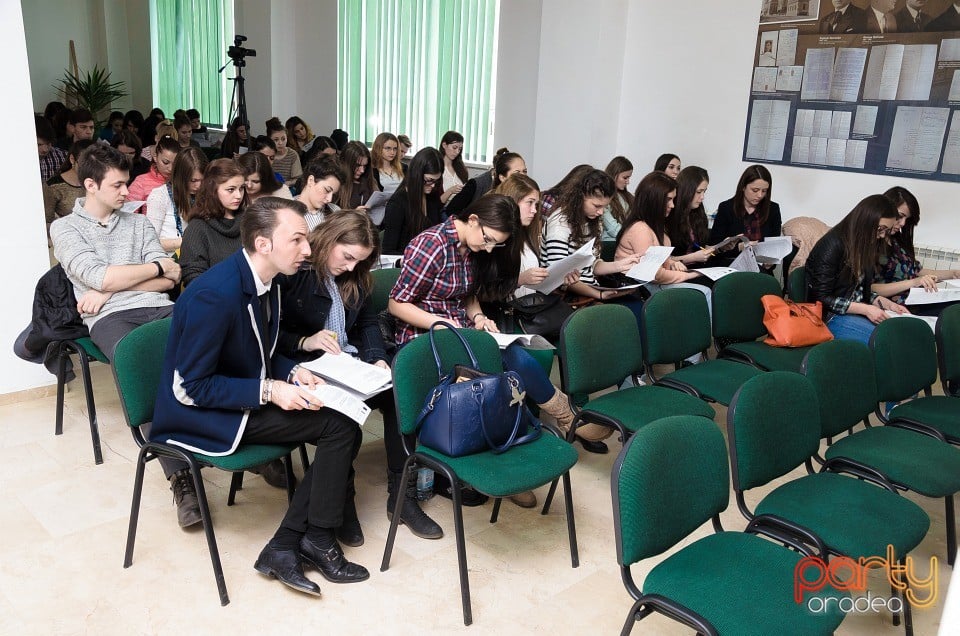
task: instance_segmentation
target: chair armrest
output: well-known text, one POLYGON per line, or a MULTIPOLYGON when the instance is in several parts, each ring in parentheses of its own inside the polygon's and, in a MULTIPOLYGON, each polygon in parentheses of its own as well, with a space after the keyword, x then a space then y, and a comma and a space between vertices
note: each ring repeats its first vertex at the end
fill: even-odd
POLYGON ((816 556, 827 559, 827 548, 819 537, 806 528, 781 517, 764 513, 753 518, 744 530, 745 533, 765 536, 790 546, 806 556, 816 556))
POLYGON ((899 493, 896 488, 884 474, 869 466, 846 457, 835 457, 826 461, 823 465, 820 471, 821 473, 826 471, 849 474, 884 488, 898 495, 899 493))
POLYGON ((942 432, 926 425, 921 423, 905 421, 906 420, 896 420, 887 423, 886 426, 908 430, 932 437, 938 440, 946 443, 947 440, 942 432))

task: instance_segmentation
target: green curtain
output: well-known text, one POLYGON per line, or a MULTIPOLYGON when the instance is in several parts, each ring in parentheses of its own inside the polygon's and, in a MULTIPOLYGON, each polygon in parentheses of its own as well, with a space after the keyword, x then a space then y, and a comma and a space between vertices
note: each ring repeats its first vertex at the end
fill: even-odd
POLYGON ((218 69, 226 59, 226 49, 233 42, 233 0, 150 0, 150 13, 153 89, 154 101, 169 117, 177 109, 197 108, 201 115, 201 121, 216 127, 223 127, 228 114, 231 87, 227 86, 227 76, 232 76, 231 67, 219 74, 218 69))
POLYGON ((339 0, 338 123, 355 139, 370 143, 382 131, 409 134, 416 148, 438 145, 440 137, 448 130, 458 130, 465 138, 463 156, 466 161, 488 163, 492 157, 499 0, 339 0))

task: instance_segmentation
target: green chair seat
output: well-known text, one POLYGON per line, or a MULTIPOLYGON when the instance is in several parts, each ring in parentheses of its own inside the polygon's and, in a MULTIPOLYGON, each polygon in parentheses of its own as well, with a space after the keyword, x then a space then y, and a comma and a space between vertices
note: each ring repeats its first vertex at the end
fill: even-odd
POLYGON ((825 455, 826 459, 837 457, 847 457, 877 469, 893 482, 928 497, 947 497, 960 490, 960 450, 930 436, 904 429, 888 426, 870 428, 835 441, 825 455), (924 458, 918 465, 918 458, 924 458))
MULTIPOLYGON (((827 614, 814 614, 808 611, 806 605, 793 602, 793 578, 790 574, 802 557, 798 554, 757 536, 734 532, 724 532, 704 537, 669 557, 651 570, 643 582, 643 594, 658 594, 677 602, 708 620, 721 635, 743 636, 777 634, 781 636, 808 636, 833 633, 845 616, 833 605, 827 614)), ((844 597, 845 593, 831 592, 831 596, 844 597)))
POLYGON ((74 342, 83 348, 88 357, 102 363, 109 364, 109 362, 105 355, 93 342, 91 338, 87 337, 83 337, 74 340, 74 342))
POLYGON ((284 457, 296 449, 298 445, 274 445, 249 444, 239 446, 232 454, 223 456, 210 456, 198 453, 192 453, 201 464, 232 472, 243 471, 284 457))
POLYGON ((736 392, 744 382, 762 373, 762 371, 750 366, 726 360, 705 360, 700 363, 679 369, 662 377, 658 382, 666 386, 675 385, 679 387, 688 387, 696 391, 701 397, 724 405, 728 405, 736 392))
POLYGON ((942 432, 947 439, 955 443, 960 442, 960 399, 946 396, 930 396, 902 403, 893 408, 889 414, 889 420, 921 423, 942 432))
POLYGON ((643 386, 623 389, 602 395, 587 402, 582 408, 582 417, 588 422, 598 421, 595 417, 616 419, 630 432, 635 432, 647 424, 661 418, 676 415, 695 415, 713 419, 715 413, 707 403, 695 397, 667 388, 656 386, 643 386))
POLYGON ((477 490, 492 497, 505 497, 539 487, 551 482, 560 474, 566 472, 577 462, 578 454, 571 444, 545 431, 536 441, 511 448, 508 452, 498 455, 488 451, 467 456, 454 458, 422 445, 417 446, 416 452, 436 459, 448 465, 459 478, 477 490))
POLYGON ((845 475, 834 473, 816 473, 791 481, 776 488, 765 497, 756 508, 756 514, 769 514, 788 519, 808 529, 821 538, 831 551, 856 559, 862 556, 881 556, 886 554, 888 544, 893 545, 896 556, 904 556, 923 540, 930 525, 929 517, 917 504, 892 492, 845 475))
POLYGON ((783 371, 800 372, 803 360, 811 347, 804 347, 792 348, 771 346, 759 341, 749 341, 730 344, 724 348, 721 357, 727 357, 734 354, 744 358, 754 365, 770 371, 783 371))

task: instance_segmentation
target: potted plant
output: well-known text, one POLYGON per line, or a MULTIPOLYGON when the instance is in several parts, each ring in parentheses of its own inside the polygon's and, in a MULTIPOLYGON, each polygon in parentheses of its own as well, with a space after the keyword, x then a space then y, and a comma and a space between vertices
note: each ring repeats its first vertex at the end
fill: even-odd
POLYGON ((123 81, 110 82, 110 72, 95 65, 93 69, 81 74, 77 68, 72 72, 65 69, 63 78, 59 80, 60 86, 54 86, 63 97, 66 103, 85 108, 93 114, 98 131, 104 124, 106 119, 102 115, 107 113, 112 103, 129 95, 125 89, 125 85, 123 81))

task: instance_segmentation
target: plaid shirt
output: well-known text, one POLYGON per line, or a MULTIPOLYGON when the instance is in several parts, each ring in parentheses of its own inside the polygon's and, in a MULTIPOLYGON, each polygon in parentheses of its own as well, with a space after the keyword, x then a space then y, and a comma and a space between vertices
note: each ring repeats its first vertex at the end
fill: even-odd
POLYGON ((44 184, 51 178, 58 175, 63 164, 67 157, 67 153, 60 149, 52 146, 46 156, 39 158, 41 177, 44 184))
MULTIPOLYGON (((477 288, 475 267, 471 256, 461 254, 458 247, 459 237, 454 224, 454 219, 450 218, 442 224, 428 229, 413 238, 404 251, 402 271, 389 296, 397 302, 410 303, 442 320, 450 321, 456 326, 470 326, 465 307, 465 300, 474 294, 477 288)), ((405 344, 426 331, 397 319, 396 341, 399 346, 405 344)))

